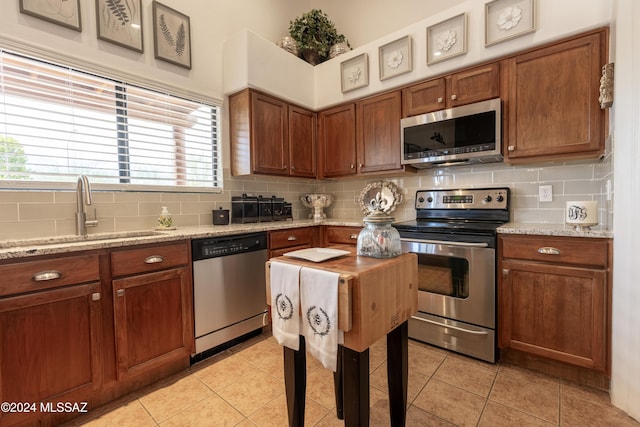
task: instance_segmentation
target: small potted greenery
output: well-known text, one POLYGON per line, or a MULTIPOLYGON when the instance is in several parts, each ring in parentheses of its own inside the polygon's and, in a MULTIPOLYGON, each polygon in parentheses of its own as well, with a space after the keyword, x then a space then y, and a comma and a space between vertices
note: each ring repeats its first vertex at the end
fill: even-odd
POLYGON ((289 31, 290 36, 295 40, 300 55, 310 64, 315 65, 329 59, 329 53, 332 46, 337 43, 348 43, 344 35, 338 33, 334 25, 327 15, 318 9, 313 9, 290 22, 289 31))

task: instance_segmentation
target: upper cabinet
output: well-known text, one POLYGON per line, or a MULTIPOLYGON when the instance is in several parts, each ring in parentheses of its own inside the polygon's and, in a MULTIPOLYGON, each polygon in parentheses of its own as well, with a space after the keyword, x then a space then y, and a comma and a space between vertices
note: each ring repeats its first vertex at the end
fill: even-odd
POLYGON ((288 176, 316 177, 315 142, 316 113, 289 104, 274 97, 250 90, 245 90, 229 96, 230 133, 231 143, 231 175, 262 174, 288 176))
POLYGON ((355 120, 356 116, 354 103, 349 103, 320 112, 318 116, 318 129, 320 172, 320 178, 327 178, 352 175, 356 174, 356 129, 355 120))
POLYGON ((607 62, 608 30, 604 29, 518 55, 503 61, 503 80, 505 160, 512 163, 523 163, 527 161, 587 158, 598 158, 604 154, 607 111, 601 109, 599 103, 599 86, 602 66, 607 62))
POLYGON ((324 178, 383 172, 402 172, 400 131, 401 109, 401 91, 393 91, 329 109, 319 113, 320 176, 324 178))
POLYGON ((431 112, 499 97, 500 84, 500 66, 497 62, 462 71, 458 73, 443 77, 426 81, 403 89, 402 94, 402 116, 407 117, 431 112))

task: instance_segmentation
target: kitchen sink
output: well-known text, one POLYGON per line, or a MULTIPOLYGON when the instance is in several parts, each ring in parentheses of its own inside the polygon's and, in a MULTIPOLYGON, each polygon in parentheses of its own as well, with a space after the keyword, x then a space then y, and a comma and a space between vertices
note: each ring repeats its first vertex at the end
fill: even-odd
POLYGON ((12 240, 0 241, 0 249, 30 246, 40 246, 57 245, 69 243, 107 241, 132 238, 152 236, 160 236, 165 234, 164 232, 152 230, 139 230, 137 231, 115 232, 91 234, 81 236, 77 235, 72 235, 54 236, 43 238, 16 240, 12 240))

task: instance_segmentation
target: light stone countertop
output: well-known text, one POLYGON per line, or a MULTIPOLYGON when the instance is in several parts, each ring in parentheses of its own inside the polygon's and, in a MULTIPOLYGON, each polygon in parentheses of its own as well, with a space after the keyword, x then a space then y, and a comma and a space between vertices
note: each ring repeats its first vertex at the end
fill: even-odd
POLYGON ((129 246, 191 239, 215 237, 273 230, 304 227, 318 225, 357 226, 363 226, 362 221, 333 219, 329 219, 319 223, 308 220, 294 220, 241 224, 217 225, 178 227, 174 230, 139 230, 127 232, 121 232, 90 234, 86 236, 67 235, 63 236, 52 236, 34 239, 0 241, 0 260, 21 258, 53 254, 129 246))
POLYGON ((597 226, 591 227, 591 230, 579 231, 575 230, 574 227, 566 224, 548 224, 526 223, 508 223, 497 228, 498 234, 510 234, 533 235, 552 236, 575 237, 604 238, 613 238, 613 232, 605 229, 601 226, 597 226))
MULTIPOLYGON (((121 232, 90 234, 86 236, 67 235, 63 236, 53 236, 35 239, 15 240, 0 241, 0 260, 13 259, 53 254, 129 246, 232 235, 247 233, 321 225, 350 226, 363 227, 362 221, 347 219, 330 218, 319 223, 308 220, 293 220, 258 223, 178 227, 174 230, 139 230, 127 232, 121 232)), ((606 238, 613 238, 613 232, 599 227, 594 227, 588 231, 576 231, 570 226, 563 224, 508 223, 498 228, 498 234, 511 234, 606 238)))

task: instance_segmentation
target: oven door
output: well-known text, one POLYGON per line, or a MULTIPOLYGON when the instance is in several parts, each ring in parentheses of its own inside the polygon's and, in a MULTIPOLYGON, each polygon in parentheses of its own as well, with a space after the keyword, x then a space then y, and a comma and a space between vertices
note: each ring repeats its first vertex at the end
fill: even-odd
POLYGON ((467 242, 455 242, 402 238, 402 251, 418 254, 419 287, 418 296, 418 311, 495 330, 495 249, 490 247, 486 242, 471 243, 467 242))

